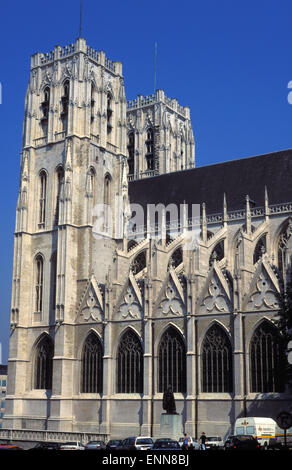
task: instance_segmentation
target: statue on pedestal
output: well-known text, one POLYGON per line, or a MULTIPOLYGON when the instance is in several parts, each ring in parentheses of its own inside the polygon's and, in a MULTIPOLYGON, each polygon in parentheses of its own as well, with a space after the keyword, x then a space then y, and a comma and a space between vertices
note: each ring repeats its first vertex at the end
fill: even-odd
POLYGON ((177 414, 176 411, 176 407, 175 402, 174 395, 172 391, 172 387, 170 386, 168 386, 167 390, 164 392, 163 397, 163 409, 166 410, 166 414, 177 414))

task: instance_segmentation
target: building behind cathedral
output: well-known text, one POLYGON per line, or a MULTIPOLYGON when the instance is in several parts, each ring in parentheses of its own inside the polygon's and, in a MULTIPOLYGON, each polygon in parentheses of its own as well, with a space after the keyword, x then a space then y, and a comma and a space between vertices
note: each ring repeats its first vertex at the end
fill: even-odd
POLYGON ((73 44, 32 56, 29 83, 26 96, 19 194, 16 215, 11 312, 11 329, 6 406, 3 429, 98 432, 112 438, 133 435, 159 435, 163 392, 171 384, 184 430, 197 437, 202 432, 223 436, 231 432, 236 418, 242 416, 277 416, 280 411, 289 409, 292 396, 279 367, 284 353, 274 319, 279 307, 279 295, 289 279, 292 249, 292 150, 195 168, 195 144, 190 117, 190 109, 167 97, 163 90, 157 90, 155 94, 127 102, 121 63, 109 60, 103 51, 95 51, 81 37, 73 44), (134 203, 144 209, 142 222, 131 226, 131 237, 124 221, 130 220, 134 203), (153 219, 149 217, 149 204, 162 206, 153 219), (192 205, 200 205, 199 224, 192 211, 192 205), (187 242, 189 234, 198 234, 193 246, 187 242), (170 206, 177 208, 177 217, 170 217, 170 206), (102 225, 95 229, 101 214, 102 225))

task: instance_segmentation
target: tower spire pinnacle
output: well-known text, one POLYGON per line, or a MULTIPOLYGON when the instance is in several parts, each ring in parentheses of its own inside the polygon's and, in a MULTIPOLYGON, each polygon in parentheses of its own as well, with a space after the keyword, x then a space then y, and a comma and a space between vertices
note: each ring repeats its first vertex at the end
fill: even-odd
POLYGON ((80 0, 80 16, 79 31, 79 36, 77 37, 81 38, 82 34, 82 20, 83 4, 83 0, 80 0))

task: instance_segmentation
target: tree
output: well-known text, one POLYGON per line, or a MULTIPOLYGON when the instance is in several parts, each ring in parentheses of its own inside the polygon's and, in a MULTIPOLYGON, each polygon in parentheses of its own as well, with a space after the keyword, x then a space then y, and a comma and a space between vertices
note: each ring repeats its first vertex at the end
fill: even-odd
POLYGON ((288 386, 292 388, 292 284, 290 283, 283 287, 281 292, 278 296, 279 310, 277 314, 274 318, 274 323, 278 328, 283 341, 284 352, 285 350, 287 355, 283 355, 283 363, 281 368, 287 380, 288 386))

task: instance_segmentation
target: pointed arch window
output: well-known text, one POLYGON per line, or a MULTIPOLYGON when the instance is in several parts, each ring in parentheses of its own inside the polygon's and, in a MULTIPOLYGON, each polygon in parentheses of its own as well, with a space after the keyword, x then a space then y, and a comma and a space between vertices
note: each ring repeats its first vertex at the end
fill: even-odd
POLYGON ((111 220, 110 217, 111 211, 110 213, 111 191, 111 178, 109 174, 107 174, 104 179, 104 231, 107 232, 110 230, 110 224, 111 220))
POLYGON ((108 92, 107 95, 107 133, 109 134, 111 131, 113 126, 112 125, 112 116, 113 112, 112 107, 112 96, 110 92, 108 92))
POLYGON ((146 152, 147 170, 154 170, 154 133, 152 128, 148 128, 147 133, 147 137, 145 142, 146 146, 146 152))
POLYGON ((57 187, 56 203, 55 218, 55 225, 58 225, 59 221, 59 215, 60 201, 60 197, 62 185, 64 182, 64 170, 62 166, 59 166, 56 171, 57 187))
POLYGON ((47 175, 45 171, 42 171, 39 176, 39 224, 39 228, 45 228, 46 208, 47 186, 47 175))
POLYGON ((262 256, 266 251, 266 235, 263 235, 258 241, 255 248, 253 256, 253 264, 257 263, 257 262, 262 256))
POLYGON ((34 389, 45 389, 49 390, 52 389, 53 358, 54 352, 53 342, 50 337, 46 335, 41 340, 36 347, 34 365, 34 389))
POLYGON ((88 175, 88 193, 92 198, 92 205, 94 206, 96 199, 96 174, 95 169, 91 167, 89 170, 88 175))
POLYGON ((57 251, 55 251, 52 256, 51 261, 51 276, 52 296, 52 309, 55 310, 56 306, 56 302, 57 282, 57 251))
POLYGON ((140 252, 134 259, 131 265, 131 269, 134 275, 135 275, 142 271, 146 266, 146 252, 145 250, 141 252, 140 252))
POLYGON ((182 248, 180 247, 176 249, 172 254, 169 261, 169 266, 171 266, 175 269, 178 266, 183 262, 183 255, 182 248))
POLYGON ((42 255, 38 255, 35 260, 35 277, 35 312, 42 312, 43 304, 43 266, 44 264, 42 255))
POLYGON ((95 102, 96 88, 93 82, 91 84, 91 124, 94 120, 94 108, 95 102))
POLYGON ((135 143, 135 135, 133 131, 128 134, 128 159, 129 175, 133 175, 134 173, 134 161, 135 143))
POLYGON ((69 106, 70 86, 70 81, 66 80, 63 85, 63 94, 61 100, 62 107, 61 116, 63 127, 63 131, 67 133, 68 123, 68 110, 69 106))
POLYGON ((183 339, 179 332, 173 327, 169 327, 162 336, 158 350, 158 392, 163 393, 171 385, 173 392, 186 393, 186 352, 183 339))
POLYGON ((286 270, 289 263, 289 254, 291 257, 291 247, 292 223, 292 219, 290 218, 284 225, 278 240, 278 267, 280 272, 284 278, 286 274, 286 270))
POLYGON ((250 346, 250 382, 251 392, 257 393, 278 392, 284 391, 284 374, 282 369, 284 362, 284 356, 282 340, 275 326, 266 321, 263 321, 256 330, 252 338, 250 346))
POLYGON ((49 114, 50 98, 50 89, 47 85, 47 87, 45 87, 43 94, 43 100, 41 104, 42 112, 41 123, 43 127, 44 133, 47 133, 47 126, 49 114))
POLYGON ((220 240, 222 241, 218 242, 213 250, 209 259, 209 266, 211 266, 214 260, 221 261, 224 257, 225 256, 224 251, 224 240, 220 240))
POLYGON ((202 347, 202 391, 208 393, 231 393, 233 389, 232 349, 227 335, 219 325, 213 325, 208 331, 205 337, 202 347))
POLYGON ((118 350, 117 359, 117 393, 143 393, 143 351, 141 343, 137 335, 133 331, 129 330, 123 334, 118 350))
POLYGON ((108 173, 105 177, 104 182, 104 204, 109 205, 110 205, 111 187, 111 178, 109 174, 108 173))
POLYGON ((83 348, 82 356, 81 381, 81 393, 102 393, 103 389, 103 351, 102 347, 101 342, 98 337, 95 333, 91 332, 87 338, 83 348))
POLYGON ((180 138, 180 156, 179 160, 180 164, 180 168, 177 169, 179 170, 183 170, 184 166, 184 150, 185 142, 183 133, 182 131, 180 138))

